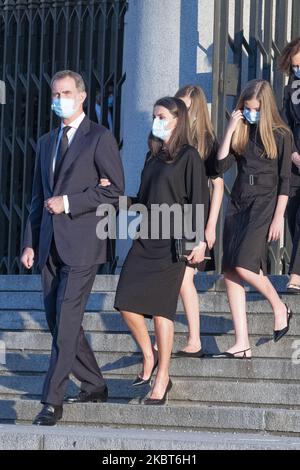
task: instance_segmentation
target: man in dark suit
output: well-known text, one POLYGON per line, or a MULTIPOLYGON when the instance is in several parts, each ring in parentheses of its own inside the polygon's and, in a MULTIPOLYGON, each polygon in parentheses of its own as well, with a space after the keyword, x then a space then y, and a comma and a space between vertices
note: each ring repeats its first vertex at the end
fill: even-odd
POLYGON ((81 325, 86 305, 99 265, 107 261, 107 242, 98 238, 96 234, 96 228, 99 218, 96 214, 97 207, 101 204, 111 204, 117 208, 119 198, 124 192, 124 175, 117 144, 111 132, 104 127, 89 120, 83 112, 83 104, 86 97, 85 86, 81 75, 71 71, 63 71, 56 73, 51 82, 52 96, 52 109, 62 119, 60 127, 42 136, 38 141, 31 207, 24 236, 22 262, 26 268, 31 269, 38 252, 38 264, 41 271, 46 315, 48 324, 53 338, 49 369, 45 379, 41 401, 44 405, 32 424, 43 425, 54 425, 62 416, 64 395, 70 372, 81 382, 81 392, 76 396, 65 399, 69 402, 107 401, 107 388, 93 352, 85 336, 81 325), (112 184, 108 187, 99 186, 99 178, 108 177, 112 184))

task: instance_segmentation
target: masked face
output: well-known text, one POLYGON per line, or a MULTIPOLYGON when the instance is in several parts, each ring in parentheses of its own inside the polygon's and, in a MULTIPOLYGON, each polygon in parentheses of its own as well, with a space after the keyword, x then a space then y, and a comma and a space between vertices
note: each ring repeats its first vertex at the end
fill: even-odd
POLYGON ((79 107, 76 103, 75 99, 67 98, 56 98, 58 99, 53 99, 52 102, 51 108, 55 113, 58 116, 63 119, 67 119, 69 118, 76 113, 79 107))
POLYGON ((300 79, 300 66, 293 66, 292 68, 295 76, 298 79, 300 79))
POLYGON ((243 115, 247 121, 251 124, 256 124, 258 121, 259 123, 260 116, 260 112, 258 111, 251 111, 247 108, 245 107, 243 111, 243 115))
POLYGON ((170 135, 172 131, 172 130, 167 128, 168 124, 169 124, 167 120, 165 119, 160 119, 159 117, 155 117, 153 121, 152 132, 153 135, 158 138, 162 140, 167 140, 170 135))

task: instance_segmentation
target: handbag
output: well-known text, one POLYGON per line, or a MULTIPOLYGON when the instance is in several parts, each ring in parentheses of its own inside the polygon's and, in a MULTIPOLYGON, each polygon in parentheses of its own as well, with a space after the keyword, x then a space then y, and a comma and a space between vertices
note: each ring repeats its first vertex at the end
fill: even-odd
MULTIPOLYGON (((175 243, 175 248, 176 258, 178 262, 186 262, 188 265, 193 266, 193 264, 188 261, 187 258, 191 253, 192 249, 188 248, 193 241, 184 238, 180 239, 174 239, 175 243)), ((209 255, 208 247, 206 247, 206 253, 204 259, 205 260, 210 260, 211 258, 210 253, 209 255)))

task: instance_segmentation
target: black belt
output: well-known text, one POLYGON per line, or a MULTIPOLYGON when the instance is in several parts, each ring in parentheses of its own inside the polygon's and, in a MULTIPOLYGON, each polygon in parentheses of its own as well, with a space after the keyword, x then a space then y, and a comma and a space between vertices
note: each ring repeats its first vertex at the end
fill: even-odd
POLYGON ((244 174, 239 174, 237 178, 238 181, 245 183, 247 183, 252 186, 257 185, 259 185, 269 187, 273 187, 273 186, 278 184, 278 179, 277 175, 266 174, 262 175, 244 174))

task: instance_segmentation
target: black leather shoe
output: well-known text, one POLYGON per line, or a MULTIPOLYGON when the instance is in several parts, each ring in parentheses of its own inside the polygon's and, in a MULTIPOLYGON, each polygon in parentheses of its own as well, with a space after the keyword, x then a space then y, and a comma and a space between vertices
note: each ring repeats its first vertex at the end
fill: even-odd
POLYGON ((177 358, 175 357, 182 358, 201 358, 205 356, 205 354, 201 348, 199 351, 193 352, 189 352, 182 350, 180 350, 176 352, 171 356, 175 358, 177 358))
POLYGON ((57 422, 59 420, 62 418, 63 411, 63 407, 61 406, 54 406, 49 404, 45 404, 41 411, 36 417, 33 422, 33 425, 50 426, 54 426, 57 422))
POLYGON ((167 387, 163 396, 161 399, 153 399, 149 398, 144 401, 144 404, 147 405, 163 405, 166 403, 167 399, 168 393, 171 389, 173 384, 172 383, 171 378, 168 383, 167 387))
POLYGON ((211 357, 215 358, 219 358, 238 359, 246 359, 251 360, 251 355, 246 356, 248 355, 246 353, 249 351, 251 351, 251 348, 248 348, 248 349, 232 353, 228 352, 222 352, 215 354, 214 353, 211 357))
POLYGON ((158 365, 158 351, 154 349, 153 348, 154 360, 154 365, 152 369, 151 373, 148 379, 145 379, 139 375, 136 378, 132 384, 133 387, 142 386, 146 385, 151 383, 151 380, 154 372, 158 365))
POLYGON ((152 377, 153 374, 158 365, 158 360, 154 365, 149 378, 148 379, 144 379, 138 375, 132 384, 132 386, 136 387, 137 386, 141 386, 145 385, 150 384, 152 377))
POLYGON ((273 338, 274 342, 277 342, 289 331, 290 321, 292 317, 293 313, 289 307, 285 304, 287 311, 287 326, 280 330, 274 330, 273 333, 273 338))
POLYGON ((107 387, 105 387, 102 392, 91 392, 81 391, 75 396, 69 396, 64 399, 65 403, 83 403, 92 402, 96 403, 97 402, 107 402, 108 396, 108 391, 107 387))

